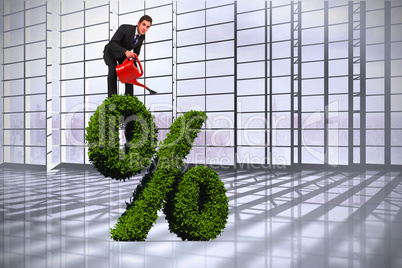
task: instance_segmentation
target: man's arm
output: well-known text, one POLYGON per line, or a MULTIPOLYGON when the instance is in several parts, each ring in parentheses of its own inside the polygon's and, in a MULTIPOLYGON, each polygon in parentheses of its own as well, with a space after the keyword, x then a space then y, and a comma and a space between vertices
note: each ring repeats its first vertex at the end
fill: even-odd
POLYGON ((117 58, 121 58, 126 53, 127 49, 126 49, 120 45, 121 40, 122 41, 126 34, 127 33, 127 29, 125 25, 121 25, 117 30, 113 36, 109 43, 109 47, 112 51, 113 55, 117 58))

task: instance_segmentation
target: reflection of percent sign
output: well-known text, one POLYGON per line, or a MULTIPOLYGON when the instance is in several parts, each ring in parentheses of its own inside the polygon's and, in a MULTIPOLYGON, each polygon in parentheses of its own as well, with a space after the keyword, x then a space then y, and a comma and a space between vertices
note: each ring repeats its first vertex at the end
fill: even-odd
POLYGON ((198 166, 183 172, 184 160, 191 150, 194 141, 207 117, 204 112, 196 111, 188 111, 174 121, 165 140, 159 144, 158 151, 156 136, 157 132, 153 117, 140 100, 136 97, 116 95, 107 99, 99 106, 90 120, 85 135, 89 147, 88 158, 104 176, 119 180, 123 180, 141 172, 147 166, 149 170, 135 190, 131 202, 127 204, 126 210, 121 216, 115 226, 111 230, 111 237, 118 241, 141 241, 145 240, 149 231, 158 218, 157 213, 162 207, 168 221, 170 231, 175 233, 184 240, 208 240, 216 238, 226 226, 228 215, 228 200, 225 187, 216 172, 204 166, 198 166), (120 145, 119 128, 124 128, 126 139, 124 146, 120 145))

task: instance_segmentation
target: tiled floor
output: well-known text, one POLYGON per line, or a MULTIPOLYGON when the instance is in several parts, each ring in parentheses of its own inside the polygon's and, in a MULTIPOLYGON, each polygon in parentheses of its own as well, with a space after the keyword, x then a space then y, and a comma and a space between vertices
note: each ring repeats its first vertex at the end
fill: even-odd
POLYGON ((50 172, 4 168, 0 170, 0 244, 1 250, 0 267, 8 268, 31 267, 115 268, 140 267, 174 268, 179 267, 237 268, 280 267, 353 267, 402 268, 402 172, 333 172, 313 171, 291 172, 273 172, 261 170, 247 171, 218 171, 225 184, 230 202, 230 218, 224 233, 215 240, 207 242, 194 242, 182 241, 174 234, 169 233, 167 223, 162 214, 144 242, 115 242, 110 240, 110 229, 125 210, 125 205, 142 176, 138 176, 126 182, 111 181, 91 170, 59 169, 50 172))

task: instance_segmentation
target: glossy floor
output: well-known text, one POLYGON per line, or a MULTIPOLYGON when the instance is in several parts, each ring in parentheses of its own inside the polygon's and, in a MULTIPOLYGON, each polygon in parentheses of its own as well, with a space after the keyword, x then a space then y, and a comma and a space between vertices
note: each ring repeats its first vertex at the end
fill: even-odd
POLYGON ((169 233, 167 223, 162 213, 145 242, 115 242, 110 240, 110 229, 125 210, 125 205, 142 176, 138 176, 126 182, 119 182, 106 179, 93 170, 60 169, 48 172, 2 168, 0 172, 0 227, 1 267, 75 267, 117 268, 134 267, 182 268, 277 267, 402 267, 402 174, 398 172, 372 171, 358 172, 333 172, 313 171, 291 172, 273 172, 261 170, 218 171, 225 184, 230 202, 230 217, 224 233, 215 240, 207 242, 194 242, 182 241, 174 234, 169 233))

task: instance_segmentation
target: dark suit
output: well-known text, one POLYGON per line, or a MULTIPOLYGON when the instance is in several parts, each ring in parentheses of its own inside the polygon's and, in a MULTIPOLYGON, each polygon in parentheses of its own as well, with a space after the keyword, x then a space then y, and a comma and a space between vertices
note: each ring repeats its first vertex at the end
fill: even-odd
MULTIPOLYGON (((125 53, 127 50, 131 50, 139 56, 141 48, 143 42, 145 38, 145 35, 140 35, 134 47, 132 46, 134 41, 137 26, 125 24, 122 24, 115 33, 110 41, 105 47, 103 53, 103 58, 109 70, 108 73, 108 97, 112 97, 112 94, 117 94, 117 79, 116 66, 122 63, 126 58, 125 53)), ((125 94, 133 96, 133 84, 125 84, 125 94)))

